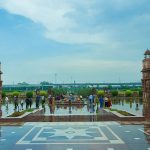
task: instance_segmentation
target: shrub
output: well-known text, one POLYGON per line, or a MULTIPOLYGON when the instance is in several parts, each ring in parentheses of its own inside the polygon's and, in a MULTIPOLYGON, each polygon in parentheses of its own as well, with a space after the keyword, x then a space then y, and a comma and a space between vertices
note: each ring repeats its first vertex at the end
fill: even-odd
POLYGON ((128 112, 121 110, 119 110, 111 108, 110 110, 113 111, 115 111, 125 116, 134 116, 134 115, 128 112))
POLYGON ((125 93, 126 98, 127 97, 131 97, 132 95, 132 91, 130 90, 126 90, 125 93))
POLYGON ((2 91, 2 98, 6 97, 6 92, 2 91))
POLYGON ((26 112, 32 112, 36 109, 33 108, 29 108, 31 109, 27 109, 26 112))
POLYGON ((77 91, 77 95, 82 95, 82 97, 86 98, 87 97, 92 94, 93 94, 93 92, 92 88, 79 88, 77 91))
POLYGON ((118 91, 117 90, 113 90, 112 92, 111 90, 111 93, 113 97, 118 96, 118 91))
POLYGON ((64 88, 54 88, 52 90, 51 88, 51 93, 53 96, 64 95, 62 94, 67 94, 67 90, 64 88))
POLYGON ((47 96, 47 92, 45 91, 40 91, 40 96, 45 96, 46 97, 47 96))
POLYGON ((97 92, 96 88, 92 88, 92 90, 91 88, 92 94, 96 94, 97 92))
POLYGON ((17 97, 18 97, 20 93, 18 91, 14 91, 12 94, 12 97, 16 96, 17 97))
POLYGON ((8 117, 17 117, 22 115, 27 111, 23 111, 21 112, 15 112, 8 117))
POLYGON ((20 112, 17 111, 12 113, 12 114, 8 116, 10 117, 18 117, 26 113, 27 112, 33 112, 34 110, 34 108, 29 109, 25 110, 24 110, 20 112))
POLYGON ((99 96, 104 96, 105 92, 103 90, 99 90, 97 93, 98 96, 101 97, 99 96))
POLYGON ((30 91, 26 93, 26 97, 28 98, 32 98, 33 97, 33 93, 34 92, 30 91))

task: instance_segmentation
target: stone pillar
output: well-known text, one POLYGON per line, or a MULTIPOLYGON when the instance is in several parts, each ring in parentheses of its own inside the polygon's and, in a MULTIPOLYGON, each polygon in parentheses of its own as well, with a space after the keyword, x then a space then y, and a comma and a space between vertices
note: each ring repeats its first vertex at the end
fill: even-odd
POLYGON ((145 57, 143 61, 143 67, 142 71, 143 77, 142 81, 143 97, 143 115, 146 116, 150 116, 150 50, 147 50, 144 55, 145 55, 145 57))
POLYGON ((2 73, 1 68, 1 61, 0 64, 0 118, 2 116, 2 112, 1 108, 2 104, 2 81, 1 77, 2 73))

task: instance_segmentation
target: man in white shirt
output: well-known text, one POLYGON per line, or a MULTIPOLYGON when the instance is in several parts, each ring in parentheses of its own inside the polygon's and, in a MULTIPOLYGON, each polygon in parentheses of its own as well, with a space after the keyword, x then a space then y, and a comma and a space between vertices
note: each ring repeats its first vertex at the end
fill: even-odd
POLYGON ((5 100, 6 107, 8 107, 9 101, 9 99, 6 95, 5 100))

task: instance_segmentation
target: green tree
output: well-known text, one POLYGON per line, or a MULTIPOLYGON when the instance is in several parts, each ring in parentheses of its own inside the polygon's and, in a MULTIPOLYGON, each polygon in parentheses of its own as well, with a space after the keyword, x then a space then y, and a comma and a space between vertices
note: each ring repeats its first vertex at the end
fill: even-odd
POLYGON ((26 97, 28 98, 32 98, 33 97, 33 93, 34 92, 30 91, 26 93, 26 97))
POLYGON ((40 91, 40 96, 45 96, 46 97, 47 96, 47 92, 45 91, 40 91))
POLYGON ((39 84, 44 85, 49 85, 50 83, 46 81, 43 81, 39 84))
POLYGON ((95 93, 95 89, 91 88, 79 88, 79 90, 78 88, 76 92, 78 96, 79 95, 83 95, 81 96, 85 98, 88 96, 95 93))
POLYGON ((2 91, 2 98, 6 97, 6 92, 4 91, 2 91))
POLYGON ((92 90, 91 88, 92 94, 96 94, 97 92, 96 88, 92 88, 92 90))
POLYGON ((116 90, 112 90, 114 91, 111 91, 112 96, 114 97, 118 96, 118 91, 116 90))
POLYGON ((67 94, 67 89, 65 88, 52 88, 48 90, 48 94, 50 94, 54 96, 63 95, 67 94))
POLYGON ((126 90, 125 93, 126 98, 127 97, 131 97, 133 92, 130 90, 126 90))
POLYGON ((113 88, 112 85, 108 85, 107 89, 108 88, 110 90, 113 88))
POLYGON ((14 91, 12 94, 12 97, 16 96, 17 97, 18 97, 20 93, 18 91, 14 91))
POLYGON ((103 90, 99 90, 98 92, 97 90, 97 94, 100 98, 100 96, 104 96, 105 92, 103 90))

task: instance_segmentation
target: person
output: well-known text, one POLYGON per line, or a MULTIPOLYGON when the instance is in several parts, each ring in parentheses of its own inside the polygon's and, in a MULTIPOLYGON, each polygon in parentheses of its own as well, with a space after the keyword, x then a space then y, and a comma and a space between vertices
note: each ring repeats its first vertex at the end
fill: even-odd
POLYGON ((52 96, 50 94, 48 97, 48 101, 49 105, 52 105, 52 96))
POLYGON ((81 94, 80 96, 80 100, 83 101, 83 98, 81 94))
POLYGON ((103 108, 104 102, 104 100, 102 96, 101 95, 99 99, 100 107, 101 108, 103 108))
POLYGON ((36 97, 36 108, 39 108, 40 96, 38 94, 36 97))
POLYGON ((32 104, 32 98, 31 97, 27 100, 29 100, 29 106, 31 110, 32 104))
POLYGON ((8 107, 9 101, 9 99, 6 95, 5 99, 6 107, 8 107))
POLYGON ((93 103, 93 95, 91 95, 93 94, 89 95, 89 97, 88 97, 90 105, 93 103))
POLYGON ((26 103, 26 109, 28 109, 29 105, 29 98, 27 97, 25 101, 26 103))
POLYGON ((18 104, 18 97, 16 96, 14 96, 14 98, 15 110, 19 107, 18 104))
POLYGON ((51 104, 49 105, 50 109, 50 113, 53 114, 54 114, 55 110, 55 97, 51 97, 51 104))
POLYGON ((42 104, 42 108, 46 107, 45 106, 45 97, 44 94, 41 98, 42 104))
POLYGON ((108 98, 106 96, 104 99, 105 103, 105 107, 108 107, 108 98))
POLYGON ((23 98, 21 98, 20 103, 21 109, 23 110, 24 101, 23 98))
POLYGON ((68 99, 69 101, 69 105, 71 105, 71 103, 73 99, 73 98, 72 94, 70 94, 68 99))
POLYGON ((109 109, 112 105, 110 97, 108 99, 108 104, 107 105, 109 109))
POLYGON ((55 97, 53 97, 52 100, 52 105, 55 106, 55 97))
POLYGON ((97 95, 96 94, 95 101, 95 105, 98 106, 99 104, 99 99, 97 95))

